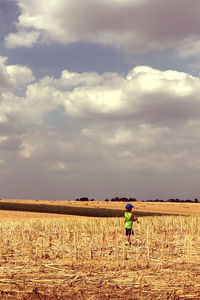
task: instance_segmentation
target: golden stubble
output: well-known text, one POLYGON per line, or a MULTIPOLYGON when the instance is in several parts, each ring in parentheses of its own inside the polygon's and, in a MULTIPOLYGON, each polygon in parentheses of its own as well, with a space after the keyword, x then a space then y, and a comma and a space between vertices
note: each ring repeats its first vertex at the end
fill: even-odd
POLYGON ((52 216, 47 218, 15 219, 5 219, 0 221, 0 288, 2 292, 2 300, 13 295, 14 299, 34 299, 37 295, 41 299, 68 299, 74 299, 82 297, 82 299, 101 299, 106 295, 114 299, 130 298, 133 293, 137 299, 176 299, 183 299, 187 297, 194 299, 200 295, 200 216, 178 216, 146 217, 140 218, 140 224, 134 224, 135 234, 132 238, 132 247, 125 246, 124 225, 124 218, 70 218, 57 218, 52 216))

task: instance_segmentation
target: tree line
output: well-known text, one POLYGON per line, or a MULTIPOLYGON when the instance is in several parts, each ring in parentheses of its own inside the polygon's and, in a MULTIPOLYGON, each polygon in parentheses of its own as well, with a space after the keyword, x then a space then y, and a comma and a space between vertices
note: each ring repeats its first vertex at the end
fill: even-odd
MULTIPOLYGON (((182 203, 200 203, 198 199, 196 197, 194 200, 188 199, 185 200, 177 198, 171 198, 167 200, 158 199, 144 200, 139 201, 141 202, 170 202, 175 203, 173 202, 182 203)), ((110 202, 137 202, 138 200, 135 198, 119 197, 115 197, 110 199, 107 198, 103 201, 110 202)), ((90 199, 87 197, 80 197, 82 198, 77 198, 76 201, 95 201, 95 199, 90 199)))

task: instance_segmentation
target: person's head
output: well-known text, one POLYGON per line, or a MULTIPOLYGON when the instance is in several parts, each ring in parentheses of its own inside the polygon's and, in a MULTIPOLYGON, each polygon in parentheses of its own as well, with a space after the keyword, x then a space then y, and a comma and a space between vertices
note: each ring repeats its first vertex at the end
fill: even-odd
POLYGON ((127 204, 126 206, 126 210, 129 212, 131 212, 133 207, 135 207, 131 204, 127 204))

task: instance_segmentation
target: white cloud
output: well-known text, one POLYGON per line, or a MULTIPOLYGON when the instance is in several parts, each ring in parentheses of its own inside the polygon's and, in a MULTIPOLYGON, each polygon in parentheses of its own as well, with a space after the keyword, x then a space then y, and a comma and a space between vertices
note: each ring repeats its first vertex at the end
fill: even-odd
MULTIPOLYGON (((127 75, 123 76, 115 73, 105 73, 101 75, 94 73, 71 73, 67 70, 63 71, 60 78, 56 79, 52 77, 44 77, 40 81, 31 83, 34 78, 31 70, 25 67, 16 65, 12 66, 8 66, 2 63, 2 78, 5 77, 3 90, 10 87, 10 91, 2 93, 0 101, 2 120, 6 120, 11 116, 18 115, 28 122, 43 123, 50 114, 65 112, 66 116, 76 117, 97 122, 101 122, 106 120, 134 122, 141 124, 162 124, 170 127, 171 121, 176 122, 184 122, 191 119, 198 118, 200 114, 200 98, 199 94, 200 78, 192 76, 182 72, 172 71, 161 71, 145 66, 139 66, 130 71, 127 75), (14 87, 26 85, 26 92, 24 97, 16 97, 13 93, 14 87)), ((125 136, 127 132, 121 134, 125 136)))
POLYGON ((18 116, 19 113, 21 113, 22 107, 22 101, 20 102, 21 99, 17 97, 12 93, 10 92, 6 92, 8 93, 2 93, 4 94, 0 95, 0 118, 3 123, 5 122, 9 122, 10 117, 18 116))
POLYGON ((9 122, 9 117, 17 115, 22 111, 23 100, 14 94, 15 89, 19 89, 25 86, 29 83, 34 80, 33 72, 28 68, 24 66, 18 65, 7 65, 7 58, 0 56, 0 122, 1 124, 9 122))
MULTIPOLYGON (((42 3, 38 0, 33 1, 21 0, 16 0, 21 12, 18 18, 16 33, 11 33, 6 39, 6 43, 8 47, 26 46, 29 47, 36 42, 43 43, 49 43, 54 41, 66 44, 81 40, 89 41, 94 43, 98 42, 114 46, 121 47, 127 50, 135 52, 144 52, 153 49, 160 49, 172 47, 180 47, 185 41, 193 39, 198 40, 200 35, 200 26, 199 15, 200 3, 195 0, 187 1, 189 0, 165 1, 152 0, 146 1, 131 0, 127 1, 111 0, 101 0, 96 1, 88 0, 83 1, 63 0, 54 1, 44 0, 42 3)), ((190 54, 198 49, 192 41, 193 46, 190 54)), ((188 52, 184 50, 185 55, 188 52)))
POLYGON ((31 82, 35 79, 34 78, 32 71, 28 68, 24 66, 18 65, 10 65, 9 67, 8 65, 6 69, 10 77, 12 82, 13 82, 15 87, 22 86, 31 82))
POLYGON ((122 79, 120 75, 118 73, 114 73, 108 72, 101 75, 95 72, 86 72, 79 74, 80 73, 70 72, 67 70, 63 70, 60 78, 57 82, 57 86, 62 87, 66 87, 87 86, 99 86, 103 85, 109 87, 114 87, 118 84, 120 84, 122 79))
MULTIPOLYGON (((104 81, 97 85, 79 85, 69 92, 63 95, 65 105, 67 114, 80 117, 94 119, 101 117, 105 118, 107 117, 116 119, 125 118, 141 119, 143 123, 156 122, 163 122, 172 119, 187 119, 195 116, 198 117, 200 112, 199 99, 199 89, 200 79, 187 74, 174 71, 160 71, 147 67, 139 66, 128 73, 128 75, 117 80, 114 84, 108 80, 104 81)), ((86 74, 83 76, 85 81, 86 74)), ((81 75, 79 79, 81 83, 81 75)))
POLYGON ((8 90, 12 88, 13 87, 13 83, 9 75, 7 70, 6 65, 7 58, 5 57, 0 56, 0 95, 3 92, 8 90))
POLYGON ((34 80, 34 76, 32 72, 32 70, 27 67, 20 65, 7 65, 7 57, 4 57, 0 56, 0 95, 4 92, 8 92, 14 89, 14 88, 18 88, 24 86, 24 85, 29 83, 34 80))
MULTIPOLYGON (((64 70, 59 78, 45 77, 38 81, 31 82, 33 76, 30 70, 21 66, 8 66, 5 60, 1 64, 0 70, 4 81, 0 96, 0 119, 1 125, 0 148, 0 159, 6 162, 3 166, 21 171, 24 179, 31 174, 37 174, 39 168, 42 175, 37 175, 40 180, 46 173, 53 182, 58 175, 60 180, 69 180, 72 185, 72 178, 94 179, 97 173, 100 179, 109 182, 109 177, 119 176, 120 181, 127 176, 127 173, 146 172, 157 174, 170 174, 180 172, 199 172, 199 149, 200 79, 187 74, 169 70, 161 71, 144 66, 138 66, 125 75, 110 73, 101 74, 87 72, 82 74, 74 73, 64 70), (15 95, 15 87, 19 84, 25 87, 25 94, 21 97, 15 95)), ((79 184, 84 184, 80 179, 79 184)))
POLYGON ((5 45, 9 48, 11 49, 17 47, 30 47, 37 42, 40 34, 36 31, 29 32, 23 31, 19 31, 16 33, 10 33, 5 39, 5 45))
POLYGON ((104 87, 97 87, 89 88, 90 87, 81 88, 81 87, 76 89, 66 97, 65 105, 67 113, 73 115, 86 117, 90 117, 96 114, 118 113, 124 106, 121 100, 121 93, 120 89, 111 89, 104 87))
POLYGON ((48 78, 44 78, 39 82, 28 85, 27 88, 25 98, 22 104, 23 108, 23 113, 26 112, 26 118, 32 121, 32 122, 43 123, 45 116, 52 112, 56 111, 61 106, 62 108, 63 104, 63 97, 64 93, 62 93, 62 91, 57 90, 55 86, 51 83, 51 79, 49 82, 48 78))

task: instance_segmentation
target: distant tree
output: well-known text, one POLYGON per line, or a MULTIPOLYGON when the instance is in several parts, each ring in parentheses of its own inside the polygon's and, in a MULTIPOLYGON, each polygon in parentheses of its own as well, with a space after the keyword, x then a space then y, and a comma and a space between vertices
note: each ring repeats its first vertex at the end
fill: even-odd
MULTIPOLYGON (((122 197, 114 197, 113 199, 112 197, 110 201, 113 202, 135 202, 138 200, 136 198, 132 198, 122 197)), ((109 201, 109 199, 105 199, 105 201, 109 201)))
POLYGON ((175 202, 175 199, 173 198, 171 198, 166 201, 168 202, 175 202))
POLYGON ((176 197, 175 202, 181 202, 179 198, 177 198, 176 197))
POLYGON ((187 203, 189 203, 194 202, 192 200, 188 199, 184 201, 187 203))
POLYGON ((136 202, 137 201, 136 198, 129 198, 129 202, 136 202))
POLYGON ((80 197, 80 201, 88 201, 90 200, 86 197, 82 197, 81 199, 80 197))

